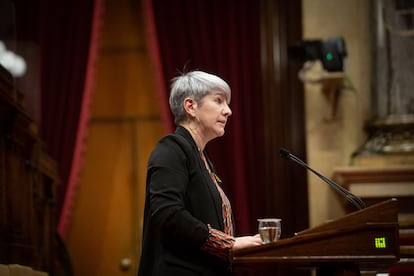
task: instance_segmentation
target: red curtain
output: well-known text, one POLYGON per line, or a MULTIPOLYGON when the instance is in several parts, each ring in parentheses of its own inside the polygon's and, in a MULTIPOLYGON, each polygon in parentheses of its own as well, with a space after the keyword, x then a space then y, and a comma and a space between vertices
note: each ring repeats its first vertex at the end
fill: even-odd
POLYGON ((165 125, 172 126, 172 120, 167 101, 170 79, 183 71, 198 69, 217 74, 227 81, 232 89, 231 107, 233 114, 229 121, 224 137, 211 141, 207 147, 207 151, 224 183, 224 189, 231 200, 236 220, 237 234, 242 235, 256 232, 257 224, 256 219, 261 213, 260 195, 264 172, 263 167, 263 142, 264 136, 262 106, 260 53, 260 1, 244 0, 144 0, 144 8, 148 45, 152 58, 157 79, 159 97, 165 125))
POLYGON ((41 136, 45 143, 51 156, 56 160, 61 181, 57 193, 58 214, 62 211, 59 223, 59 232, 64 235, 69 220, 72 197, 76 188, 78 173, 82 163, 83 141, 86 135, 86 127, 89 114, 89 106, 92 98, 94 71, 97 49, 97 36, 99 32, 99 21, 103 0, 74 1, 62 1, 48 0, 34 1, 16 0, 17 40, 25 40, 34 41, 40 49, 41 99, 41 119, 40 123, 41 136))

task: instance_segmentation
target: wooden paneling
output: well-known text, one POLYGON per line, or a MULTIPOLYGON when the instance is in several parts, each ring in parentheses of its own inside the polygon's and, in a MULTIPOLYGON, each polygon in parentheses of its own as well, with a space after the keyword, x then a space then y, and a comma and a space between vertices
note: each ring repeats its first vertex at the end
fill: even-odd
POLYGON ((155 88, 152 82, 152 75, 150 62, 145 51, 126 48, 124 50, 120 49, 115 51, 103 49, 100 55, 98 77, 98 81, 96 89, 96 95, 93 106, 93 116, 98 118, 139 116, 159 116, 158 110, 158 104, 155 97, 155 88))
MULTIPOLYGON (((129 275, 134 275, 137 263, 138 251, 141 241, 141 221, 143 204, 146 169, 146 161, 153 146, 147 139, 143 137, 144 130, 149 130, 160 123, 144 118, 124 118, 126 119, 100 120, 94 120, 91 125, 84 167, 81 180, 81 184, 78 192, 76 209, 69 240, 73 258, 75 272, 84 275, 102 275, 106 273, 113 275, 121 275, 120 263, 122 259, 127 258, 132 261, 129 275)), ((153 133, 153 139, 157 138, 159 134, 153 133)), ((145 136, 152 133, 146 132, 145 136)))
POLYGON ((55 162, 46 153, 46 149, 38 134, 36 126, 25 110, 22 104, 22 96, 13 85, 13 79, 0 68, 0 179, 0 263, 7 264, 19 264, 54 273, 55 217, 56 186, 59 181, 55 162))
POLYGON ((145 186, 146 166, 149 155, 157 140, 163 135, 150 64, 144 39, 140 1, 108 0, 105 3, 105 11, 97 73, 97 80, 83 168, 67 242, 75 275, 136 275, 140 254, 145 186))

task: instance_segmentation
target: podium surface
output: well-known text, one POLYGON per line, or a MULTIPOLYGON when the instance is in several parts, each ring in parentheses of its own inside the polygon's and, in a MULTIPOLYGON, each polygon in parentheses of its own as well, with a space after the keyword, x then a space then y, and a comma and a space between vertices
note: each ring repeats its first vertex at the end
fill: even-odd
POLYGON ((388 267, 399 260, 399 248, 398 203, 396 199, 390 199, 344 216, 340 218, 300 232, 289 238, 282 239, 273 243, 261 245, 256 247, 231 251, 230 256, 233 266, 247 266, 254 267, 264 264, 293 263, 299 266, 322 267, 334 267, 338 270, 351 268, 356 273, 348 275, 359 275, 360 268, 379 268, 388 267))

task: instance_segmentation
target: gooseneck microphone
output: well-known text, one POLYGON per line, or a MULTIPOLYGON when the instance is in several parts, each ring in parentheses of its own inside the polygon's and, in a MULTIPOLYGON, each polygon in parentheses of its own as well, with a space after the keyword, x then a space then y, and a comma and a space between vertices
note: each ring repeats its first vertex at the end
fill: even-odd
POLYGON ((330 179, 322 175, 318 172, 310 167, 303 161, 291 153, 286 149, 284 148, 280 148, 280 156, 287 159, 292 161, 304 167, 312 172, 320 178, 340 194, 343 196, 358 209, 363 209, 367 206, 366 205, 362 200, 362 199, 348 191, 348 190, 336 183, 330 179))

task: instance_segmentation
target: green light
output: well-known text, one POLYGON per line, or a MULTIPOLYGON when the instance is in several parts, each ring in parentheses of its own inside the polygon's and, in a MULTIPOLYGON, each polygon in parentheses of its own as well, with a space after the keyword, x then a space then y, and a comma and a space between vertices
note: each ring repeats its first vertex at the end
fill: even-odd
POLYGON ((375 238, 375 248, 386 248, 386 241, 385 237, 379 237, 375 238))
POLYGON ((333 57, 332 53, 327 53, 326 55, 326 59, 329 61, 330 61, 334 58, 333 57))

